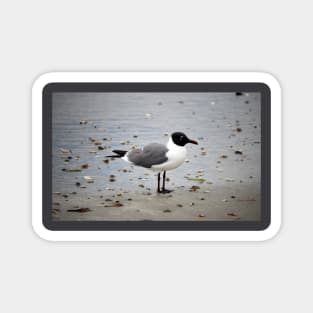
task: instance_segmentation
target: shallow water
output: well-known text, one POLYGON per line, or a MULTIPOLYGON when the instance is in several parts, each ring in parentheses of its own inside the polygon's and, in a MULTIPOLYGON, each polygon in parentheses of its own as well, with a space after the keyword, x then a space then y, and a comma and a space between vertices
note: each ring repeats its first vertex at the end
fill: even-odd
POLYGON ((256 220, 260 214, 260 95, 255 93, 238 96, 232 93, 62 93, 56 93, 53 98, 53 197, 54 219, 61 220, 159 219, 218 219, 233 219, 256 220), (113 149, 127 150, 153 142, 167 143, 168 135, 175 131, 182 131, 189 137, 198 141, 199 145, 187 145, 188 153, 188 161, 177 169, 167 173, 170 180, 166 186, 175 191, 170 195, 155 195, 156 183, 155 173, 143 168, 133 167, 119 159, 112 159, 107 164, 103 162, 113 149), (68 209, 74 209, 78 207, 88 207, 92 211, 84 213, 67 212, 68 209), (88 164, 88 168, 84 169, 80 172, 65 172, 61 169, 81 169, 81 164, 88 164), (110 202, 105 199, 121 202, 122 207, 104 207, 110 202), (100 150, 89 138, 99 141, 104 150, 100 150), (82 176, 89 176, 95 181, 89 184, 82 176), (192 185, 201 187, 195 192, 189 192, 192 185), (114 175, 114 181, 110 181, 110 175, 114 175), (76 187, 78 181, 82 186, 76 187), (86 124, 79 123, 84 120, 86 124))

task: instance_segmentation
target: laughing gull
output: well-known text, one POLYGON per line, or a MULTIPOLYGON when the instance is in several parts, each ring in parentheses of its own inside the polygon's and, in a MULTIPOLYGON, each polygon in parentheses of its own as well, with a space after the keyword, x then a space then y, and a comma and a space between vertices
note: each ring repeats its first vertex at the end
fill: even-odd
POLYGON ((158 172, 158 184, 157 193, 168 193, 172 191, 165 188, 166 171, 172 170, 183 164, 186 160, 187 152, 185 145, 189 143, 198 144, 195 140, 191 140, 183 132, 175 132, 170 137, 167 145, 156 143, 152 143, 145 146, 141 149, 134 149, 130 151, 120 150, 113 150, 116 155, 107 156, 110 157, 120 158, 133 165, 142 167, 158 172), (162 189, 160 189, 161 172, 163 171, 163 180, 162 189))

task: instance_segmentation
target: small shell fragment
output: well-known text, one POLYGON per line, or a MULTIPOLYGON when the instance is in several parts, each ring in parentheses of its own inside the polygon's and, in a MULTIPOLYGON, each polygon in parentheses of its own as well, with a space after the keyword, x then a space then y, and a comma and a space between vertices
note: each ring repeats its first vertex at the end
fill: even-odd
POLYGON ((94 179, 92 177, 88 176, 84 176, 83 178, 89 183, 94 183, 94 179))

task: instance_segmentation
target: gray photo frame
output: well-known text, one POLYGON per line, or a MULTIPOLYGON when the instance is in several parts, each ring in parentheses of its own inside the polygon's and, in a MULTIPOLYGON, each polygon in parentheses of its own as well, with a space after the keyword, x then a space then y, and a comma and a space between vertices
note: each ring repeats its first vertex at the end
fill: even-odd
POLYGON ((271 89, 264 83, 255 83, 251 82, 245 83, 224 82, 220 83, 216 82, 194 82, 190 83, 186 82, 171 82, 137 83, 127 82, 123 83, 119 82, 105 82, 97 83, 87 82, 65 83, 60 82, 56 83, 49 83, 43 88, 42 97, 42 119, 43 123, 42 132, 42 183, 42 220, 43 224, 48 230, 57 231, 129 231, 195 231, 199 230, 212 231, 233 231, 264 230, 269 227, 271 220, 271 89), (120 93, 127 92, 151 92, 155 93, 162 92, 227 92, 238 93, 259 92, 261 95, 261 220, 255 221, 154 221, 53 221, 51 212, 52 200, 52 95, 56 92, 95 92, 116 92, 120 93))

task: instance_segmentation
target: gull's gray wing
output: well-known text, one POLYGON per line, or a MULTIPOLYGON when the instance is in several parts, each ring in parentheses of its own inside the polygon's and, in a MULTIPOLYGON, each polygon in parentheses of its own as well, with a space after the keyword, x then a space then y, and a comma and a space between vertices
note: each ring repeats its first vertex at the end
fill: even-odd
POLYGON ((165 145, 156 143, 152 143, 142 148, 144 149, 135 149, 128 152, 127 156, 128 160, 134 164, 135 165, 147 168, 151 168, 154 165, 161 164, 167 161, 168 159, 165 154, 169 151, 168 149, 165 145))

